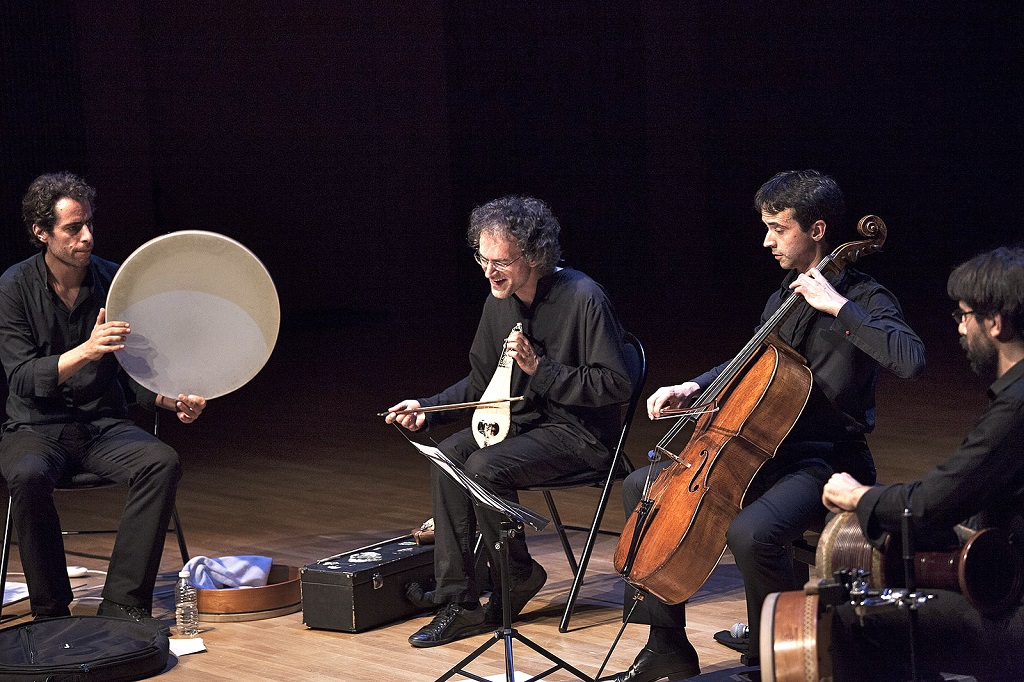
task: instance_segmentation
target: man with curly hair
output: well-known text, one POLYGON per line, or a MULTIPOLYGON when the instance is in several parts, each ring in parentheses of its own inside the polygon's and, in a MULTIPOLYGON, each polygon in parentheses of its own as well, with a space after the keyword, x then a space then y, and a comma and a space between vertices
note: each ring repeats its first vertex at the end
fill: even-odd
POLYGON ((104 303, 118 265, 93 255, 95 190, 72 173, 40 175, 30 186, 22 204, 24 222, 38 254, 9 268, 0 278, 0 355, 8 382, 7 417, 0 446, 0 471, 10 490, 21 558, 34 618, 69 616, 73 596, 66 568, 60 523, 52 496, 56 484, 69 472, 86 471, 128 485, 128 495, 109 566, 98 615, 135 620, 166 632, 169 628, 151 616, 153 590, 181 471, 177 452, 129 420, 129 397, 143 406, 171 410, 184 423, 192 423, 205 408, 206 399, 195 395, 162 396, 147 390, 125 375, 113 353, 123 348, 131 327, 127 321, 106 321, 104 303))
MULTIPOLYGON (((470 355, 470 374, 431 398, 403 401, 392 407, 387 419, 413 431, 465 417, 465 411, 417 412, 420 408, 480 400, 504 351, 512 360, 511 395, 525 398, 512 404, 508 438, 481 448, 468 428, 440 442, 439 450, 464 467, 468 474, 508 501, 517 501, 516 490, 566 475, 608 467, 621 422, 620 405, 630 397, 631 383, 621 326, 602 287, 580 271, 556 266, 560 258, 559 223, 546 204, 534 198, 510 196, 481 205, 472 212, 467 238, 490 286, 470 355), (523 331, 512 331, 520 323, 523 331)), ((478 527, 490 552, 498 539, 502 515, 475 507, 465 491, 436 470, 431 472, 435 530, 435 603, 442 607, 433 620, 408 638, 413 647, 432 647, 496 629, 502 625, 502 601, 497 590, 482 609, 473 548, 478 527)), ((509 541, 510 607, 514 619, 546 582, 545 569, 531 557, 521 532, 509 541)))

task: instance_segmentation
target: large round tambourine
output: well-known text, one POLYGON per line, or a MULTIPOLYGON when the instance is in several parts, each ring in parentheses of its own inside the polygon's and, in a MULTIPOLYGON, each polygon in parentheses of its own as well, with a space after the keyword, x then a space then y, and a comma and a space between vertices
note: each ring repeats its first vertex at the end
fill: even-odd
POLYGON ((144 243, 124 261, 111 283, 106 305, 106 321, 124 320, 132 326, 123 349, 115 353, 125 371, 141 385, 161 395, 175 397, 180 393, 216 398, 240 388, 255 376, 267 362, 277 340, 280 323, 280 307, 276 289, 267 270, 253 253, 233 239, 213 232, 186 230, 163 235, 144 243))

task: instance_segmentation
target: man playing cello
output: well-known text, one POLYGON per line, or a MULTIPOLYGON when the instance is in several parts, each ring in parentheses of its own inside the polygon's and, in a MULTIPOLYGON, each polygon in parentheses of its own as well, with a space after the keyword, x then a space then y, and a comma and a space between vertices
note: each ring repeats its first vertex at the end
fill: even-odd
MULTIPOLYGON (((744 498, 744 507, 729 525, 726 540, 744 580, 752 652, 745 641, 734 642, 746 665, 757 665, 758 624, 762 603, 769 593, 802 587, 786 547, 824 517, 820 499, 823 486, 833 472, 849 470, 873 483, 876 471, 864 436, 874 428, 874 393, 880 366, 904 378, 917 376, 924 368, 924 346, 906 323, 896 298, 869 276, 850 267, 826 277, 814 267, 831 251, 832 238, 844 210, 843 196, 833 179, 814 170, 781 172, 768 181, 756 192, 755 203, 767 230, 762 244, 788 273, 781 286, 767 301, 761 320, 762 326, 790 295, 801 295, 809 305, 797 306, 778 330, 778 337, 806 359, 814 380, 806 407, 777 452, 755 476, 744 498)), ((685 604, 667 605, 649 596, 637 606, 631 621, 651 624, 648 642, 629 669, 610 678, 619 682, 652 682, 661 678, 682 679, 699 674, 698 656, 685 633, 685 604)), ((685 383, 658 389, 647 401, 649 417, 659 418, 663 409, 680 407, 715 380, 727 362, 685 383)), ((627 517, 642 499, 649 474, 652 481, 671 461, 667 459, 631 474, 623 484, 623 497, 627 517)))
MULTIPOLYGON (((504 352, 511 358, 510 395, 525 398, 512 404, 509 437, 482 447, 468 428, 440 442, 439 449, 497 495, 517 502, 516 490, 566 475, 607 467, 621 426, 620 405, 629 399, 631 386, 622 328, 602 287, 581 272, 556 266, 560 256, 559 223, 546 204, 534 198, 510 196, 490 202, 473 210, 467 237, 491 287, 470 353, 470 375, 429 399, 403 401, 390 408, 387 420, 414 431, 458 418, 464 411, 422 412, 421 408, 480 400, 504 352)), ((431 647, 494 630, 502 625, 501 593, 494 591, 485 609, 480 607, 474 548, 477 525, 490 552, 499 538, 501 517, 493 511, 475 510, 471 499, 458 485, 432 468, 432 492, 435 528, 435 602, 442 608, 435 617, 408 639, 413 647, 431 647)), ((509 542, 510 603, 513 620, 540 589, 547 578, 543 567, 530 557, 522 532, 509 542)))

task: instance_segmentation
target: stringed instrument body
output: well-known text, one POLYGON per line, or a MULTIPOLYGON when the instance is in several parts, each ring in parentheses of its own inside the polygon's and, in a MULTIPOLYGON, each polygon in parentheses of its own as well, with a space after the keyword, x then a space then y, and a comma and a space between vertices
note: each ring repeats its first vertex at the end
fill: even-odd
MULTIPOLYGON (((719 410, 700 417, 689 443, 680 455, 653 483, 648 496, 659 501, 643 528, 629 567, 629 581, 669 604, 684 602, 704 584, 726 550, 725 526, 738 514, 751 481, 798 419, 810 394, 812 375, 801 357, 788 347, 780 342, 765 344, 736 379, 722 391, 719 410)), ((616 570, 623 571, 634 539, 635 524, 627 523, 614 556, 616 570)))
MULTIPOLYGON (((705 583, 726 549, 726 530, 743 506, 743 499, 755 475, 774 454, 797 421, 809 397, 813 379, 804 359, 774 334, 798 304, 807 305, 801 296, 792 295, 774 312, 742 350, 700 394, 697 406, 674 411, 685 415, 652 451, 673 460, 650 486, 627 520, 614 554, 614 568, 624 580, 670 605, 686 601, 705 583), (673 438, 688 424, 695 425, 688 443, 678 455, 668 448, 673 438)), ((880 250, 886 236, 885 224, 876 216, 864 216, 857 226, 861 234, 871 239, 841 245, 819 263, 818 271, 838 271, 861 256, 880 250)))
MULTIPOLYGON (((507 354, 507 343, 503 348, 495 371, 480 400, 481 403, 489 403, 478 406, 474 411, 471 422, 472 433, 478 445, 482 448, 502 441, 507 437, 511 423, 511 415, 510 396, 513 359, 507 354)), ((517 323, 509 334, 521 333, 523 328, 522 323, 517 323)))

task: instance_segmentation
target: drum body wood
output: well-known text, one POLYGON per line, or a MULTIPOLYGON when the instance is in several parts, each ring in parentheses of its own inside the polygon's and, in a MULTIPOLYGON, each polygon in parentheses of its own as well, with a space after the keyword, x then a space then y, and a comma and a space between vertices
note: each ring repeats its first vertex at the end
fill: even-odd
MULTIPOLYGON (((1019 555, 1002 529, 988 528, 974 532, 961 547, 945 551, 917 551, 914 555, 913 570, 917 587, 949 590, 962 593, 975 608, 988 615, 998 615, 1018 604, 1024 585, 1019 555)), ((842 511, 829 521, 822 532, 816 551, 816 573, 818 578, 828 580, 839 570, 862 570, 870 573, 866 580, 871 591, 887 588, 900 588, 906 585, 901 552, 892 550, 880 551, 870 546, 864 538, 856 514, 842 511)))
POLYGON ((112 281, 107 298, 106 321, 125 320, 132 326, 124 348, 115 354, 127 373, 141 385, 157 393, 175 398, 179 393, 199 395, 209 399, 227 394, 248 382, 267 362, 276 342, 280 324, 280 305, 275 287, 263 264, 243 245, 218 233, 190 230, 163 235, 143 244, 125 260, 112 281))
POLYGON ((300 572, 299 568, 292 566, 273 564, 269 572, 267 585, 258 587, 241 588, 197 589, 199 616, 200 622, 238 622, 263 619, 298 612, 301 608, 301 597, 300 572))
POLYGON ((770 594, 763 604, 761 618, 760 644, 761 677, 764 682, 831 682, 834 674, 829 648, 832 637, 832 612, 819 606, 818 594, 806 594, 802 590, 770 594))
POLYGON ((865 541, 856 515, 851 512, 842 512, 831 518, 822 531, 817 544, 815 562, 815 572, 817 579, 832 579, 834 571, 842 569, 864 570, 869 572, 868 583, 870 589, 875 590, 895 584, 887 580, 885 559, 883 554, 865 541))

